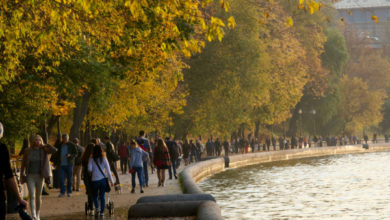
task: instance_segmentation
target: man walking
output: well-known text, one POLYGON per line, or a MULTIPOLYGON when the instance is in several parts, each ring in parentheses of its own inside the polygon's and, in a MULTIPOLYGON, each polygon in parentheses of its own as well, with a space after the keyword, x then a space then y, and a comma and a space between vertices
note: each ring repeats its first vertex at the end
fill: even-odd
POLYGON ((167 137, 166 140, 166 144, 168 148, 170 156, 171 161, 171 165, 168 170, 169 172, 169 179, 172 179, 172 171, 173 169, 173 173, 176 180, 177 179, 176 168, 177 164, 177 160, 179 156, 179 151, 178 146, 176 142, 170 139, 170 137, 167 137))
POLYGON ((64 197, 65 195, 65 177, 67 180, 67 196, 70 197, 72 193, 72 187, 73 167, 75 159, 77 156, 77 149, 76 145, 69 141, 69 137, 67 134, 63 134, 61 142, 57 143, 56 147, 58 150, 56 154, 54 155, 56 158, 55 163, 56 167, 59 167, 60 185, 60 193, 59 197, 64 197))
MULTIPOLYGON (((147 153, 150 155, 152 155, 152 151, 151 146, 149 141, 145 136, 145 131, 141 130, 139 133, 139 137, 137 140, 138 145, 142 145, 147 153)), ((148 160, 144 160, 143 163, 143 168, 144 184, 147 188, 148 186, 148 179, 149 181, 148 172, 148 160)))

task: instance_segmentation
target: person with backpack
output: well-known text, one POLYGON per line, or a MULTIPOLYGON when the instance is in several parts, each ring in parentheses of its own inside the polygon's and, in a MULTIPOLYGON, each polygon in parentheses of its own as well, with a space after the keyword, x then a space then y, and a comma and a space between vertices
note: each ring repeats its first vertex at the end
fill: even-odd
POLYGON ((176 142, 170 139, 172 138, 168 137, 167 137, 165 142, 168 148, 171 161, 171 167, 170 165, 168 171, 169 175, 169 179, 172 179, 172 171, 173 169, 173 173, 176 180, 177 178, 176 168, 178 157, 180 156, 179 154, 179 150, 178 146, 176 142))
POLYGON ((105 136, 103 140, 105 148, 106 148, 106 156, 110 166, 111 172, 114 174, 115 178, 115 184, 113 185, 120 185, 120 181, 119 176, 117 170, 116 162, 121 158, 116 154, 115 149, 113 144, 108 136, 105 136))
POLYGON ((113 186, 113 179, 111 175, 111 172, 109 163, 100 145, 96 145, 93 150, 92 158, 89 159, 88 166, 88 170, 91 174, 92 178, 91 177, 92 183, 91 182, 92 190, 93 200, 96 210, 95 212, 97 216, 100 212, 100 216, 104 216, 105 202, 105 192, 109 192, 110 182, 113 186), (98 198, 100 201, 100 207, 99 209, 98 198))
POLYGON ((132 140, 130 143, 130 157, 129 170, 132 176, 132 188, 131 193, 135 193, 136 182, 135 179, 137 173, 139 181, 140 189, 140 193, 144 193, 143 189, 144 183, 144 177, 143 173, 144 167, 143 168, 145 159, 147 161, 149 156, 147 152, 140 148, 136 142, 136 141, 132 140))
POLYGON ((73 141, 73 142, 76 146, 77 150, 77 155, 75 159, 73 177, 73 190, 76 191, 80 191, 81 172, 82 170, 81 161, 81 157, 84 150, 84 148, 83 147, 79 145, 79 139, 77 138, 76 137, 73 141))

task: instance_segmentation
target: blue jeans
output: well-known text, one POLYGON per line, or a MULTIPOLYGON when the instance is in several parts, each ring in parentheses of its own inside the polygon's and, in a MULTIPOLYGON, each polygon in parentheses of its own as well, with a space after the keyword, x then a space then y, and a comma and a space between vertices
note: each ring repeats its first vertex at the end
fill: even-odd
POLYGON ((98 209, 98 197, 99 197, 101 204, 100 213, 104 213, 105 205, 105 191, 107 183, 105 178, 102 179, 97 181, 92 181, 92 195, 94 204, 96 209, 98 209))
POLYGON ((144 185, 148 185, 148 179, 149 181, 148 172, 148 161, 144 161, 143 164, 143 172, 144 176, 143 174, 144 178, 143 183, 144 185))
POLYGON ((134 171, 135 172, 131 173, 132 177, 132 188, 135 188, 136 184, 135 179, 136 174, 137 174, 139 181, 140 186, 142 187, 144 185, 143 180, 144 176, 143 175, 143 167, 133 167, 134 171))
POLYGON ((169 174, 169 177, 171 180, 172 176, 172 168, 173 170, 173 174, 176 175, 176 169, 177 159, 172 159, 171 162, 171 167, 170 165, 168 170, 169 174))
POLYGON ((67 165, 65 166, 61 166, 59 170, 60 182, 60 192, 63 196, 65 193, 65 177, 67 180, 67 193, 70 194, 72 193, 72 185, 73 169, 73 165, 67 165))

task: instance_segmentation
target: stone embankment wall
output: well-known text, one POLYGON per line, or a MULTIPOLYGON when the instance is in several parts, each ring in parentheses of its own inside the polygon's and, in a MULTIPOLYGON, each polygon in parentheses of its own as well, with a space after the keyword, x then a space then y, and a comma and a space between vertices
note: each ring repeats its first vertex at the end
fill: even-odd
POLYGON ((225 170, 225 160, 229 160, 229 168, 236 168, 251 165, 276 161, 323 156, 342 154, 344 154, 390 151, 390 144, 374 144, 365 149, 360 145, 351 145, 335 147, 322 147, 299 149, 276 151, 252 153, 229 156, 229 158, 223 157, 200 162, 185 168, 181 174, 182 182, 184 193, 193 194, 203 194, 202 190, 198 187, 196 183, 214 174, 225 170))

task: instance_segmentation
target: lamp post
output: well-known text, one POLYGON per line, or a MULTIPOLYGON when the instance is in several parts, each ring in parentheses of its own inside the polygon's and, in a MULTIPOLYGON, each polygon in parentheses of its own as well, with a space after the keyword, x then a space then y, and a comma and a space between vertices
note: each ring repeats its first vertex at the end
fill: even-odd
POLYGON ((303 112, 301 108, 300 110, 299 108, 298 113, 300 116, 300 137, 302 137, 302 123, 303 125, 302 120, 302 114, 303 112))
POLYGON ((315 119, 316 111, 314 108, 312 111, 313 116, 314 130, 314 137, 316 134, 316 120, 315 119))

